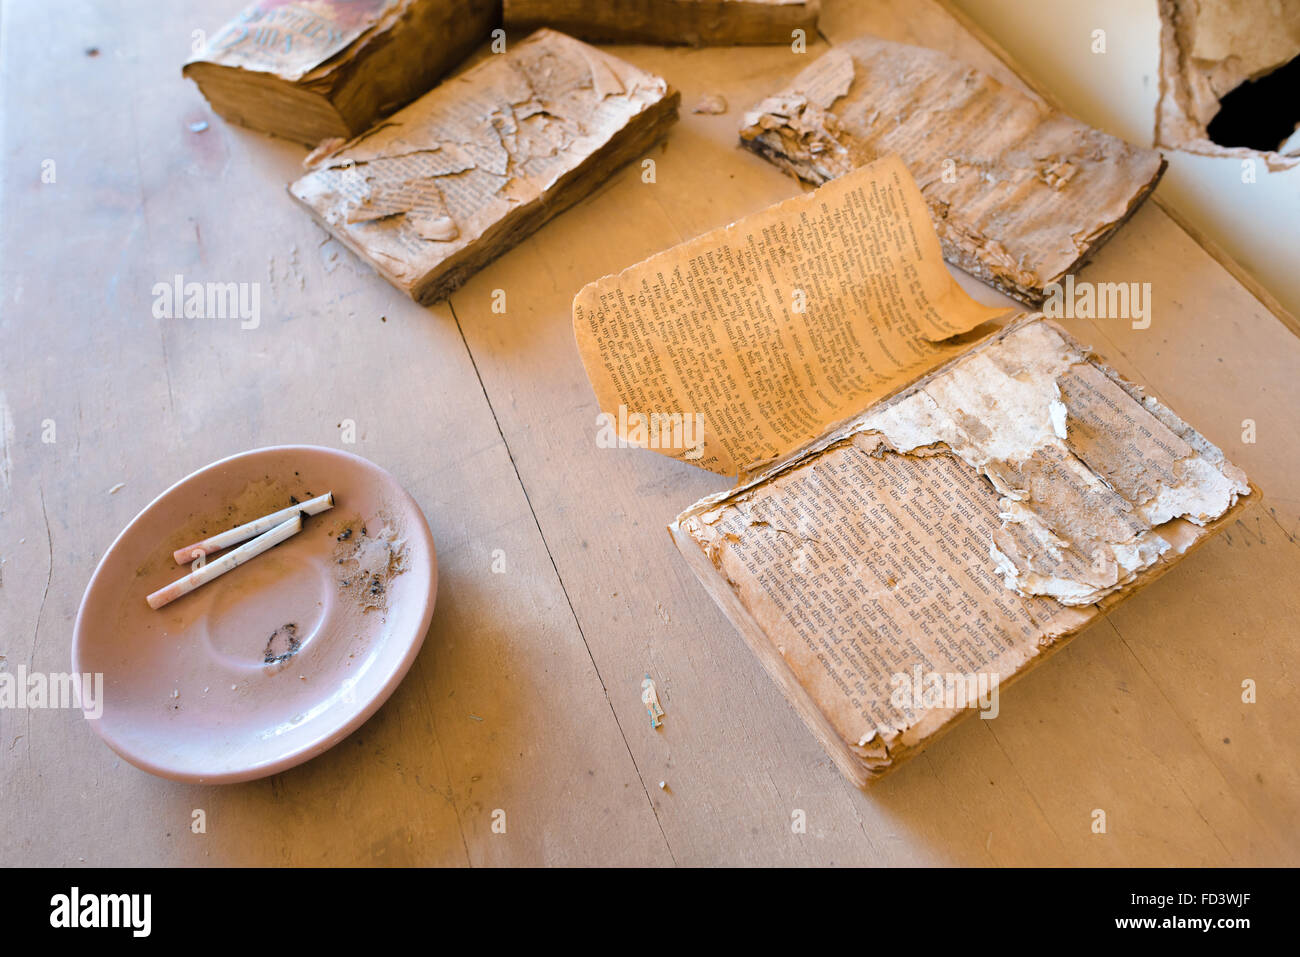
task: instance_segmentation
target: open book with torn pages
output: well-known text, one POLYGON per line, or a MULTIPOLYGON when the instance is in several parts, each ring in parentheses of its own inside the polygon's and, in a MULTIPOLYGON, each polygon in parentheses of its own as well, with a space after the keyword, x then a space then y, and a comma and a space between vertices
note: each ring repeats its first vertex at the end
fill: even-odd
POLYGON ((971 300, 948 272, 921 193, 900 159, 891 155, 717 231, 705 234, 582 289, 574 300, 575 335, 605 423, 622 439, 740 479, 737 485, 686 508, 669 528, 680 551, 842 770, 860 786, 889 770, 992 696, 1119 600, 1158 575, 1234 516, 1253 487, 1220 451, 1160 402, 1128 383, 1057 325, 1034 313, 1011 317, 971 300))

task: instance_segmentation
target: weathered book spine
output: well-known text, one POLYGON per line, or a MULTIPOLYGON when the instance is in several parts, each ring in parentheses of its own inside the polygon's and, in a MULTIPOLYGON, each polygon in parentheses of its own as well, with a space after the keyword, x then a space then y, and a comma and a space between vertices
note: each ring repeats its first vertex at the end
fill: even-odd
POLYGON ((257 0, 219 30, 183 68, 182 74, 194 80, 216 113, 232 122, 313 146, 325 138, 353 136, 370 127, 378 119, 418 97, 474 50, 500 21, 500 0, 257 0))
POLYGON ((791 43, 797 30, 807 39, 816 31, 820 0, 504 0, 504 17, 507 27, 526 31, 546 25, 589 41, 710 45, 791 43))

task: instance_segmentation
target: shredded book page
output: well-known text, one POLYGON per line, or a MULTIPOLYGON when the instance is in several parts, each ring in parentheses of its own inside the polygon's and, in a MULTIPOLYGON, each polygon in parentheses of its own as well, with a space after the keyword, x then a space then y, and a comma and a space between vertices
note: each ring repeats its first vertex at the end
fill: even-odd
POLYGON ((583 288, 573 300, 574 326, 579 351, 603 415, 623 442, 641 445, 724 475, 748 474, 950 359, 967 345, 952 339, 1007 311, 978 305, 949 274, 922 195, 900 159, 887 157, 721 229, 714 230, 583 288))
POLYGON ((926 199, 949 262, 1033 307, 1044 302, 1044 287, 1076 269, 1129 216, 1154 187, 1165 167, 1158 151, 1139 148, 1094 129, 940 52, 865 36, 833 48, 800 73, 787 88, 766 98, 745 115, 741 143, 807 183, 821 184, 881 155, 897 154, 906 162, 926 199))

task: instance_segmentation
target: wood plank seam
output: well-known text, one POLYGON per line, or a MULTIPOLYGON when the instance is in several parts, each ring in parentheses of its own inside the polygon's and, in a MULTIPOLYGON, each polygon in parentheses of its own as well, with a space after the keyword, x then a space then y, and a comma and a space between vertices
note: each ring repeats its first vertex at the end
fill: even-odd
MULTIPOLYGON (((470 850, 459 805, 455 799, 454 787, 449 787, 448 802, 456 819, 457 829, 465 855, 466 866, 474 868, 473 857, 470 850)), ((447 760, 441 737, 438 732, 435 710, 430 700, 428 704, 429 718, 439 758, 450 782, 452 778, 450 771, 451 767, 447 760)), ((427 683, 423 688, 426 701, 429 697, 427 683)))
POLYGON ((676 856, 668 839, 649 789, 649 785, 641 771, 630 743, 609 695, 607 684, 596 662, 567 588, 551 550, 508 441, 505 435, 456 311, 450 295, 446 301, 483 394, 486 403, 504 447, 545 551, 593 670, 601 686, 605 699, 643 790, 671 860, 676 865, 676 856))
MULTIPOLYGON (((34 671, 34 665, 44 610, 53 578, 53 558, 52 535, 46 509, 43 485, 38 487, 40 498, 42 515, 47 541, 48 556, 47 577, 35 622, 33 638, 28 660, 28 673, 34 671)), ((26 749, 29 769, 31 765, 32 749, 31 729, 32 713, 30 709, 26 712, 26 738, 28 742, 26 749)))
MULTIPOLYGON (((1245 810, 1262 830, 1268 830, 1253 813, 1245 795, 1238 793, 1224 773, 1223 769, 1212 753, 1205 747, 1205 743, 1195 729, 1184 717, 1173 700, 1166 694, 1164 689, 1152 674, 1107 613, 1103 618, 1113 631, 1135 663, 1151 681, 1153 686, 1214 769, 1218 772, 1225 790, 1235 795, 1245 810)), ((1228 856, 1236 864, 1236 858, 1187 792, 1174 774, 1169 775, 1190 805, 1197 813, 1228 856)))
POLYGON ((1063 853, 1068 853, 1068 846, 1056 828, 1051 818, 1047 813, 1034 790, 1018 769, 1012 756, 998 737, 991 721, 981 721, 980 725, 986 729, 992 737, 999 750, 1003 755, 1011 771, 1014 772, 1021 787, 1032 802, 1049 829, 1056 838, 1063 853))

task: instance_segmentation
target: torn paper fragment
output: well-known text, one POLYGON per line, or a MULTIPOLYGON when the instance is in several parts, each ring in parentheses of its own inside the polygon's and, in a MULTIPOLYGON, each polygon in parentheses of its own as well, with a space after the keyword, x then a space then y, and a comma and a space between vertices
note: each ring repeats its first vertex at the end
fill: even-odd
POLYGON ((662 724, 662 718, 665 713, 660 705, 655 684, 647 672, 641 685, 642 693, 641 700, 647 711, 652 728, 659 728, 662 724))
POLYGON ((1077 270, 1154 188, 1165 166, 1159 152, 1136 147, 1080 123, 1032 97, 939 52, 865 36, 836 47, 812 63, 785 88, 746 112, 740 134, 743 145, 808 183, 821 184, 882 155, 896 153, 903 159, 925 196, 948 261, 1023 302, 1036 306, 1044 302, 1046 286, 1077 270))
POLYGON ((317 152, 308 173, 290 186, 290 193, 333 235, 415 300, 426 304, 446 296, 476 270, 538 229, 543 223, 585 195, 616 168, 644 152, 676 121, 679 95, 662 80, 604 52, 550 30, 542 30, 436 88, 373 129, 347 143, 317 152))
POLYGON ((719 115, 727 112, 728 106, 726 99, 720 94, 705 94, 700 97, 693 108, 693 113, 700 114, 719 115))

